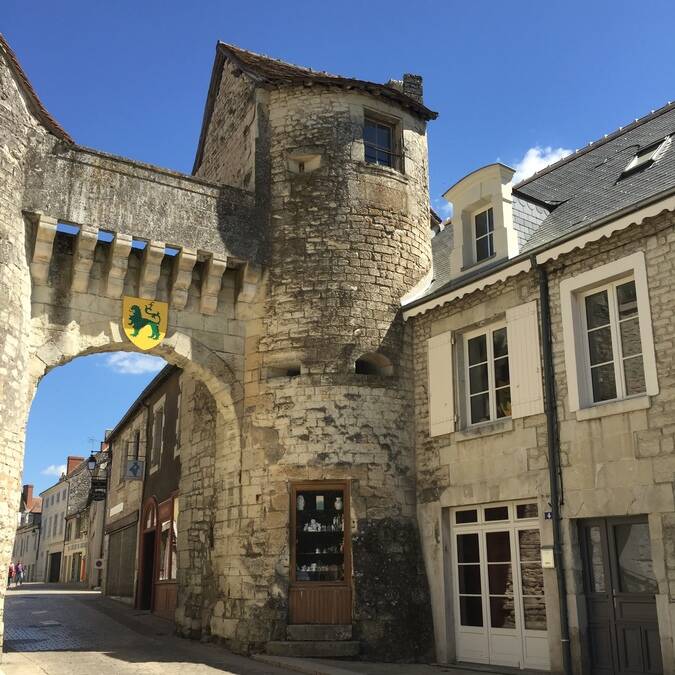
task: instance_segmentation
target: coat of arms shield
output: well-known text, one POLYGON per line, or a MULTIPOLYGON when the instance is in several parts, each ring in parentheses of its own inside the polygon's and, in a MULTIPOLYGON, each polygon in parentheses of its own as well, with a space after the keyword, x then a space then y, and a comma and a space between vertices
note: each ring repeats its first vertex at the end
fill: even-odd
POLYGON ((166 335, 168 320, 168 303, 155 300, 127 296, 123 296, 122 319, 124 331, 128 338, 134 345, 143 350, 147 350, 159 345, 166 335))

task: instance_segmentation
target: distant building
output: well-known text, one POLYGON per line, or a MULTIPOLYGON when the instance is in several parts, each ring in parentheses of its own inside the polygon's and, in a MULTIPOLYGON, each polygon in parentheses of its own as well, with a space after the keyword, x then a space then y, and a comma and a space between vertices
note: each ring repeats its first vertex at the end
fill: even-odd
POLYGON ((92 477, 96 476, 107 467, 108 457, 107 447, 103 446, 102 450, 94 454, 97 466, 91 470, 88 466, 88 460, 81 461, 66 477, 69 486, 67 507, 65 516, 64 559, 61 581, 68 583, 82 583, 91 586, 98 586, 100 582, 99 576, 95 563, 102 555, 102 542, 105 504, 92 501, 92 477))
POLYGON ((61 580, 61 576, 66 512, 69 486, 66 476, 85 459, 79 456, 68 456, 66 474, 62 475, 57 483, 48 488, 41 493, 42 503, 42 516, 41 533, 35 581, 57 582, 61 580))
POLYGON ((177 586, 176 529, 178 488, 180 473, 180 429, 181 369, 168 365, 152 381, 130 408, 107 438, 111 456, 108 489, 108 509, 106 515, 106 548, 104 592, 172 619, 176 606, 177 586), (142 524, 140 538, 138 526, 139 516, 142 524))
POLYGON ((23 485, 19 510, 18 521, 12 556, 14 562, 21 562, 25 567, 24 581, 34 581, 37 571, 36 567, 40 535, 41 511, 42 499, 33 496, 33 485, 23 485))

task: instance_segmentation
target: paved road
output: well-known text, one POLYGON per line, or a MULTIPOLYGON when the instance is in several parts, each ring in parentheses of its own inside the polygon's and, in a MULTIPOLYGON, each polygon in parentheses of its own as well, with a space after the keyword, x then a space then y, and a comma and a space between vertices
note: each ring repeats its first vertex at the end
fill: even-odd
POLYGON ((21 589, 8 591, 5 607, 5 652, 0 669, 5 675, 38 675, 179 674, 287 675, 292 671, 235 655, 216 645, 204 644, 175 637, 171 623, 104 597, 97 592, 40 584, 27 584, 21 589))

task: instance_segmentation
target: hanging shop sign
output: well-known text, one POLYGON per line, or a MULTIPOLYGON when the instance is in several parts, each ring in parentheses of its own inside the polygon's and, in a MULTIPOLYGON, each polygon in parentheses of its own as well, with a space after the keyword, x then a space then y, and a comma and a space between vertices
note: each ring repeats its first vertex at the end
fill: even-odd
POLYGON ((160 344, 166 335, 168 320, 168 303, 159 301, 128 296, 123 296, 122 319, 124 331, 129 340, 137 347, 143 350, 148 350, 160 344))

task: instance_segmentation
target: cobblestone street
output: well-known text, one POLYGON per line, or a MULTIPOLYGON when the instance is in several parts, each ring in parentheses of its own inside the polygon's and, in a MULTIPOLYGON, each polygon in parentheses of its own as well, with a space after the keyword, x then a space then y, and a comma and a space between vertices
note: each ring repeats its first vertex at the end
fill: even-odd
POLYGON ((146 673, 227 673, 246 675, 283 675, 289 671, 233 654, 219 646, 195 642, 175 637, 170 623, 147 613, 137 611, 94 592, 54 585, 28 584, 18 590, 12 589, 7 592, 5 616, 5 650, 0 670, 4 675, 91 675, 95 673, 133 674, 146 673))

